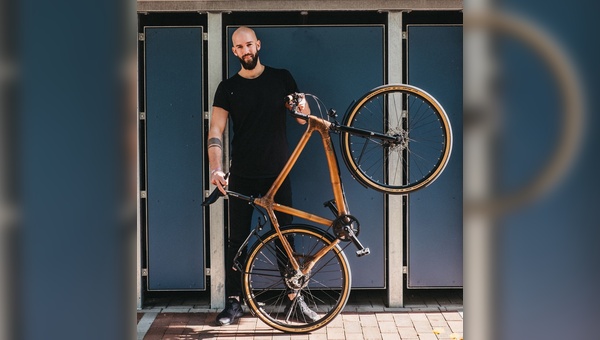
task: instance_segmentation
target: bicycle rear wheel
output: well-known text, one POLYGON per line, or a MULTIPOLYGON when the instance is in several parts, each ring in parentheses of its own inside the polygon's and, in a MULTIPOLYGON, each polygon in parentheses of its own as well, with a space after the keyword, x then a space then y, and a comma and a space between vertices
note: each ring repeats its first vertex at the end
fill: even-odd
POLYGON ((374 135, 361 135, 346 131, 341 132, 342 154, 347 167, 356 179, 364 185, 384 193, 393 194, 405 194, 422 188, 432 183, 443 171, 449 160, 452 147, 452 132, 448 117, 440 104, 428 93, 414 86, 403 84, 388 84, 376 88, 368 92, 353 105, 344 119, 343 125, 383 134, 395 138, 386 140, 374 135))
MULTIPOLYGON (((346 257, 338 245, 331 248, 314 266, 306 276, 294 277, 294 272, 282 247, 277 234, 273 231, 258 240, 249 253, 242 277, 243 289, 248 307, 264 322, 271 327, 285 332, 302 333, 316 330, 328 324, 341 312, 349 296, 351 281, 350 268, 346 257), (311 310, 317 313, 318 317, 314 320, 308 318, 297 306, 301 298, 311 310), (292 302, 287 295, 296 292, 297 300, 292 302)), ((334 240, 333 236, 317 228, 306 225, 292 225, 281 229, 282 233, 289 241, 294 248, 294 256, 302 268, 320 250, 330 246, 334 240)))

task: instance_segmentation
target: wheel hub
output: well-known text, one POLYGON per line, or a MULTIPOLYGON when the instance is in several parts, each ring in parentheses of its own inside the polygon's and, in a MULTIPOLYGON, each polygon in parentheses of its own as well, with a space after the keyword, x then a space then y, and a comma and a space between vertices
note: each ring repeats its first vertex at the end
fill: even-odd
POLYGON ((404 150, 408 148, 408 142, 409 140, 408 135, 408 131, 401 129, 391 129, 388 133, 395 137, 395 140, 390 142, 386 142, 388 147, 390 150, 394 150, 399 149, 400 151, 404 150))
POLYGON ((297 290, 299 290, 305 288, 308 284, 309 280, 309 276, 308 275, 304 275, 300 273, 298 273, 286 278, 285 281, 287 285, 290 289, 297 290))

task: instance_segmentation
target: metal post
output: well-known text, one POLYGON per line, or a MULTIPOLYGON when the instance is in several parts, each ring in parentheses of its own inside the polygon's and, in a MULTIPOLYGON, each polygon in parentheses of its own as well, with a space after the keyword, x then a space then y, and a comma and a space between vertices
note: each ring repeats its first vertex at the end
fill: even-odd
MULTIPOLYGON (((224 223, 224 209, 223 200, 219 200, 210 206, 210 278, 211 308, 216 309, 224 308, 225 302, 225 262, 224 258, 225 254, 224 223)), ((208 77, 208 103, 209 110, 212 108, 213 98, 218 85, 222 79, 223 60, 222 31, 222 17, 220 12, 214 13, 209 11, 208 16, 208 61, 210 66, 207 71, 208 77)), ((224 152, 225 159, 228 159, 227 149, 225 147, 224 152)), ((211 185, 211 191, 215 187, 211 185)))
MULTIPOLYGON (((388 307, 403 307, 403 290, 404 286, 403 273, 403 236, 404 222, 403 205, 404 195, 388 195, 388 218, 387 225, 388 243, 387 247, 388 255, 387 279, 388 277, 387 300, 388 307)), ((388 71, 388 83, 402 83, 402 11, 390 11, 388 14, 388 36, 387 49, 388 71)))
MULTIPOLYGON (((464 182, 463 186, 465 207, 470 207, 472 202, 488 201, 491 194, 493 174, 493 141, 495 134, 494 122, 498 113, 493 104, 494 98, 492 69, 494 69, 491 41, 487 35, 482 32, 466 31, 464 40, 465 62, 469 67, 465 69, 464 94, 464 108, 470 115, 471 123, 465 125, 463 137, 464 152, 463 171, 464 182)), ((495 228, 493 219, 483 211, 476 211, 467 208, 464 217, 464 301, 470 322, 465 323, 464 333, 473 339, 497 339, 497 333, 494 329, 495 318, 493 314, 496 281, 494 275, 495 228)), ((489 8, 489 0, 471 0, 474 10, 489 8)))

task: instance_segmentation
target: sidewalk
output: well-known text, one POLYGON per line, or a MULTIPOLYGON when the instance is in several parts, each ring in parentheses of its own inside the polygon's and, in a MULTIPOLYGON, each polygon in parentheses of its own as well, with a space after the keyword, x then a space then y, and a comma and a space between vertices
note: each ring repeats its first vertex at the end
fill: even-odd
POLYGON ((325 327, 309 334, 286 334, 269 327, 248 312, 234 324, 226 326, 215 326, 215 318, 219 311, 210 309, 206 298, 201 296, 173 294, 147 299, 144 309, 138 312, 138 339, 143 340, 166 339, 216 339, 225 340, 242 339, 246 340, 289 339, 447 339, 457 340, 463 339, 462 291, 433 291, 406 292, 404 308, 386 308, 383 302, 382 293, 377 291, 353 291, 351 296, 344 310, 338 317, 325 327))

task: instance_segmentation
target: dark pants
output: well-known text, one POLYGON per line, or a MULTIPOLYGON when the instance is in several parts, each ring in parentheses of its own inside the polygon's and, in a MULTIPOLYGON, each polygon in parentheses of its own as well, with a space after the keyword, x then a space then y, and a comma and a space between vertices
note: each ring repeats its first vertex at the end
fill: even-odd
MULTIPOLYGON (((252 221, 252 217, 254 210, 246 201, 234 198, 229 198, 229 234, 227 240, 225 259, 225 279, 226 283, 225 290, 226 296, 242 296, 241 279, 241 273, 233 269, 233 260, 238 250, 245 240, 256 221, 252 221)), ((249 196, 258 197, 264 196, 276 178, 268 178, 252 179, 231 175, 229 179, 229 190, 249 196)), ((288 206, 292 206, 292 197, 291 184, 288 177, 284 182, 275 196, 275 202, 288 206)), ((292 222, 292 216, 280 213, 276 213, 279 225, 284 226, 292 222)))

